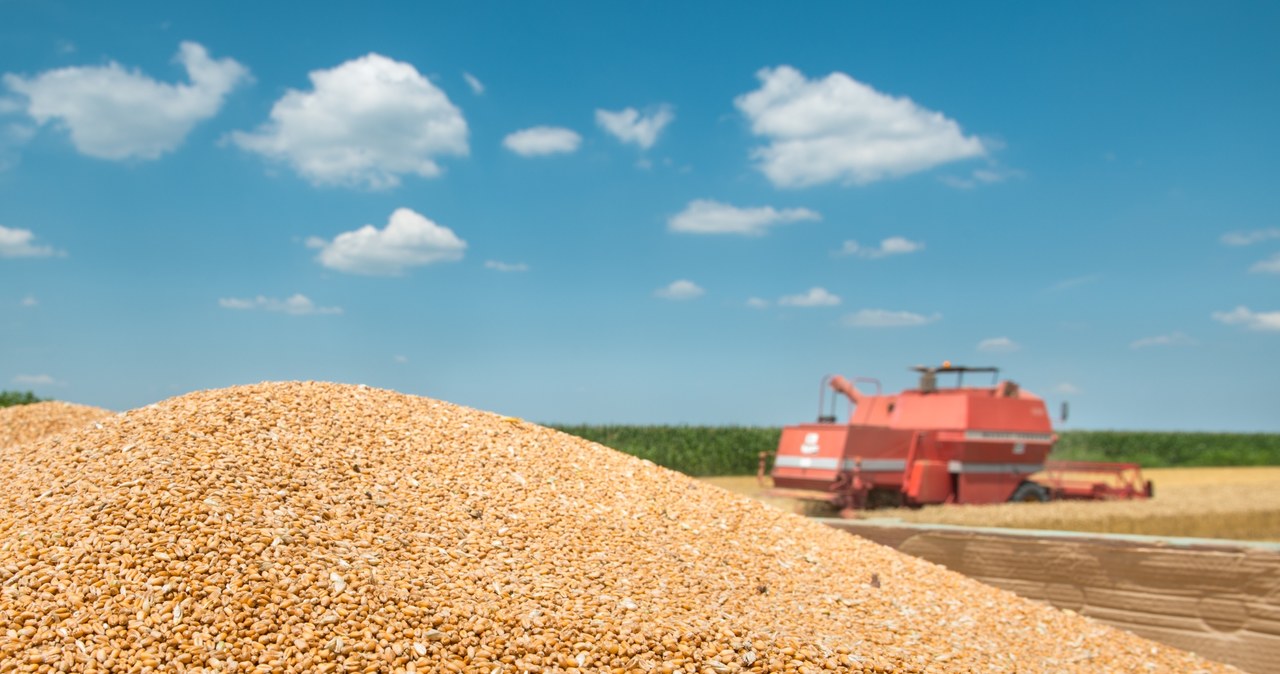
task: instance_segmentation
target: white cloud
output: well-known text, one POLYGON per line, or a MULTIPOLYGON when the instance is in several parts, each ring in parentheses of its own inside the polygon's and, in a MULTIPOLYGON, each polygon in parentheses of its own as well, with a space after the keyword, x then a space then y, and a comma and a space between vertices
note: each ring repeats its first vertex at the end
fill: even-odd
POLYGON ((399 185, 401 175, 412 174, 430 178, 442 173, 434 158, 444 155, 466 156, 469 152, 467 123, 458 108, 412 65, 372 53, 329 69, 311 71, 312 92, 290 90, 273 105, 269 120, 253 132, 232 132, 230 139, 242 148, 288 164, 312 184, 389 188, 399 185))
POLYGON ((484 264, 485 268, 492 269, 501 272, 523 272, 528 271, 529 267, 524 263, 509 263, 493 260, 487 260, 484 264))
POLYGON ((981 340, 976 347, 980 351, 996 353, 1007 353, 1017 351, 1022 347, 1019 344, 1007 337, 995 337, 981 340))
POLYGON ((913 327, 926 325, 941 320, 941 315, 937 313, 927 316, 906 311, 895 311, 879 309, 864 309, 844 317, 844 325, 851 327, 870 327, 874 328, 897 327, 913 327))
POLYGON ((1068 382, 1063 382, 1054 387, 1054 392, 1063 395, 1077 395, 1082 393, 1082 390, 1078 387, 1068 382))
POLYGON ((35 257, 42 257, 65 256, 65 252, 57 250, 50 246, 34 245, 35 234, 29 230, 0 226, 0 258, 35 257))
POLYGON ((705 294, 705 290, 691 281, 682 279, 675 281, 668 285, 655 291, 655 296, 665 299, 674 300, 692 300, 705 294))
POLYGON ((735 234, 751 236, 762 236, 770 227, 786 223, 821 219, 820 213, 804 208, 775 209, 771 206, 740 208, 712 200, 699 199, 689 203, 685 209, 668 219, 668 230, 675 232, 706 234, 735 234))
POLYGON ((1269 258, 1256 263, 1249 268, 1250 272, 1259 273, 1280 274, 1280 253, 1276 253, 1269 258))
POLYGON ((1268 228, 1244 232, 1232 232, 1225 234, 1221 237, 1221 241, 1226 245, 1235 246, 1246 246, 1273 239, 1280 239, 1280 228, 1268 228))
POLYGON ((596 120, 598 125, 622 142, 634 144, 646 150, 654 145, 663 129, 674 120, 675 116, 670 104, 661 104, 644 115, 636 109, 629 107, 619 111, 596 109, 596 120))
POLYGON ((407 364, 409 361, 408 357, 401 355, 393 355, 393 361, 399 364, 407 364))
POLYGON ((241 83, 250 79, 249 70, 231 58, 212 60, 203 46, 193 42, 182 42, 175 60, 187 70, 190 84, 172 84, 160 82, 136 70, 128 70, 113 61, 103 66, 71 67, 47 71, 29 79, 11 73, 4 76, 5 85, 28 98, 27 113, 41 124, 54 120, 69 130, 72 143, 83 154, 104 159, 154 159, 178 147, 196 124, 212 117, 218 112, 226 95, 241 83))
POLYGON ((481 81, 469 72, 464 72, 463 76, 467 84, 476 95, 481 95, 485 92, 485 87, 481 81))
POLYGON ((306 246, 321 249, 316 259, 325 267, 352 274, 396 276, 411 267, 461 260, 468 245, 451 230, 408 208, 399 208, 392 213, 386 227, 380 230, 367 224, 357 230, 341 233, 330 242, 318 237, 308 238, 306 246))
POLYGON ((803 294, 784 296, 778 300, 779 306, 810 307, 835 306, 841 304, 841 298, 820 287, 813 287, 803 294))
POLYGON ((251 299, 227 298, 219 299, 219 305, 224 308, 238 310, 259 310, 297 315, 318 315, 341 314, 343 310, 339 307, 324 307, 316 306, 313 301, 301 294, 296 294, 283 300, 265 297, 260 295, 251 299))
MULTIPOLYGON (((19 155, 18 148, 28 142, 34 135, 37 127, 23 123, 11 122, 0 128, 0 171, 4 171, 15 167, 19 162, 19 155)), ((0 99, 0 115, 4 112, 5 99, 0 99)))
POLYGON ((770 306, 770 302, 762 298, 752 297, 746 301, 746 305, 751 308, 758 309, 763 309, 770 306))
POLYGON ((20 302, 21 307, 30 308, 38 306, 39 302, 34 296, 27 295, 20 302))
POLYGON ((1239 306, 1228 312, 1214 312, 1211 318, 1228 325, 1240 325, 1249 329, 1259 331, 1280 331, 1280 311, 1266 312, 1254 312, 1244 306, 1239 306))
POLYGON ((51 376, 47 374, 27 375, 29 374, 20 374, 15 376, 11 380, 13 384, 28 386, 49 386, 61 384, 51 376))
POLYGON ((964 135, 957 123, 942 114, 920 107, 908 98, 888 96, 838 71, 820 80, 810 80, 794 68, 785 65, 758 71, 761 88, 735 98, 735 105, 750 121, 753 134, 766 138, 770 143, 751 152, 761 170, 776 187, 803 187, 831 182, 858 185, 919 172, 944 163, 984 155, 988 150, 978 138, 964 135))
POLYGON ((14 146, 22 144, 30 140, 34 135, 36 131, 36 127, 18 123, 10 123, 5 126, 2 139, 0 137, 0 144, 8 146, 14 146))
POLYGON ((853 240, 846 240, 838 252, 839 255, 854 255, 865 258, 874 259, 895 255, 913 253, 924 249, 924 243, 912 241, 902 237, 896 236, 883 239, 878 247, 869 248, 861 245, 853 240))
POLYGON ((1197 343, 1195 340, 1180 332, 1176 331, 1170 334, 1141 338, 1131 342, 1130 347, 1135 349, 1158 346, 1191 346, 1197 343))
POLYGON ((1022 172, 1017 170, 1004 169, 997 167, 975 169, 966 177, 950 175, 940 177, 941 181, 949 186, 959 189, 971 189, 981 185, 999 183, 1012 178, 1022 177, 1022 172))
POLYGON ((506 136, 503 141, 504 147, 524 157, 531 157, 562 153, 571 153, 577 150, 581 142, 581 136, 568 128, 541 126, 537 126, 512 133, 506 136))

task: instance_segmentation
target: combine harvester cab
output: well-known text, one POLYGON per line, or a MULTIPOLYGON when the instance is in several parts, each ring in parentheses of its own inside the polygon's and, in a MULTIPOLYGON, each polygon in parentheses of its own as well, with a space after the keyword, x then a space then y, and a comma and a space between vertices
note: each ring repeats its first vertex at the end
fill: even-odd
MULTIPOLYGON (((866 508, 951 503, 974 504, 1013 501, 1045 501, 1055 498, 1145 498, 1151 495, 1151 484, 1142 480, 1138 465, 1046 461, 1057 438, 1043 400, 1010 381, 1000 381, 997 368, 953 366, 946 362, 940 367, 914 367, 920 375, 919 387, 884 396, 877 379, 828 376, 821 381, 818 422, 784 427, 773 464, 770 495, 828 502, 846 514, 866 508), (853 406, 847 423, 839 423, 832 412, 836 399, 824 416, 827 389, 845 395, 853 406), (992 374, 991 386, 963 386, 966 373, 992 374), (956 385, 945 388, 938 386, 938 374, 956 374, 956 385), (855 381, 875 384, 876 393, 870 396, 856 389, 855 381)), ((764 477, 766 456, 761 457, 760 478, 764 477)))

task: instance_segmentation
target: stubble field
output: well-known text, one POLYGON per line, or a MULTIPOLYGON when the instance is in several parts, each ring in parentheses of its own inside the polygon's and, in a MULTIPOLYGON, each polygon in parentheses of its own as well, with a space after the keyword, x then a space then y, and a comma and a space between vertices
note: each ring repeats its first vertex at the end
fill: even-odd
MULTIPOLYGON (((1155 498, 1144 501, 1064 501, 1060 502, 954 506, 930 506, 918 509, 887 509, 867 512, 865 516, 897 518, 905 522, 1151 535, 1269 541, 1280 541, 1280 467, 1261 467, 1165 468, 1144 470, 1144 476, 1155 483, 1155 498)), ((709 482, 738 493, 756 497, 782 509, 791 510, 802 504, 788 499, 761 498, 762 489, 754 476, 740 477, 704 477, 709 482)))

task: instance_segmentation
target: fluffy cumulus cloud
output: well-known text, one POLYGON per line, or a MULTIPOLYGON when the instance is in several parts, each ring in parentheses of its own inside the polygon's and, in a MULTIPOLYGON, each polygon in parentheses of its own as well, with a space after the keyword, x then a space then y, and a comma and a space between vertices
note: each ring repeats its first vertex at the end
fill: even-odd
POLYGON ((691 300, 699 297, 705 294, 705 290, 692 281, 681 279, 655 291, 654 295, 662 299, 675 300, 691 300))
POLYGON ((321 250, 316 258, 323 266, 342 272, 354 274, 393 276, 403 274, 406 269, 441 262, 457 261, 463 257, 467 244, 450 229, 435 222, 408 208, 400 208, 393 212, 385 228, 379 229, 371 225, 340 234, 331 241, 316 237, 308 239, 307 246, 321 250))
POLYGON ((860 244, 853 240, 846 240, 838 252, 841 255, 849 255, 872 259, 917 252, 924 249, 924 243, 909 240, 903 237, 896 236, 883 239, 878 246, 869 247, 860 244))
POLYGON ((66 256, 64 252, 47 245, 36 245, 34 233, 29 230, 0 226, 0 258, 37 257, 43 257, 66 256))
POLYGON ((173 84, 158 81, 136 70, 127 69, 114 61, 101 66, 70 67, 47 71, 31 78, 6 73, 4 81, 8 88, 26 97, 26 112, 40 124, 52 121, 68 130, 72 143, 83 154, 109 160, 154 159, 178 147, 196 124, 215 115, 229 92, 250 78, 248 69, 231 58, 212 59, 204 47, 194 42, 182 42, 175 60, 187 71, 189 83, 173 84))
POLYGON ((735 104, 750 123, 752 132, 769 142, 751 152, 764 175, 777 187, 797 188, 832 182, 859 185, 918 172, 952 161, 982 156, 987 150, 978 138, 964 135, 957 123, 942 114, 922 107, 907 98, 887 95, 839 71, 819 80, 811 80, 795 69, 786 65, 758 71, 761 88, 735 98, 735 104))
POLYGON ((994 337, 981 340, 976 347, 979 351, 995 353, 1007 353, 1016 351, 1021 348, 1019 344, 1007 337, 994 337))
POLYGON ((1131 342, 1130 347, 1135 349, 1164 346, 1192 346, 1196 344, 1196 341, 1183 333, 1176 331, 1170 334, 1141 338, 1131 342))
POLYGON ((289 165, 312 184, 381 188, 396 187, 404 174, 435 178, 442 170, 435 158, 446 155, 463 156, 469 154, 467 122, 445 93, 420 74, 413 65, 371 53, 328 70, 311 71, 312 91, 289 90, 273 107, 268 121, 253 132, 233 132, 229 138, 239 147, 289 165))
POLYGON ((670 105, 663 104, 645 113, 630 107, 617 111, 596 109, 596 120, 598 125, 621 142, 633 144, 646 150, 652 147, 656 142, 663 129, 676 118, 670 105))
POLYGON ((314 315, 341 314, 343 310, 339 307, 326 307, 318 306, 309 298, 301 294, 295 294, 283 300, 259 295, 252 299, 225 298, 219 299, 219 305, 224 308, 236 310, 258 310, 296 315, 314 315))
POLYGON ((1239 306, 1232 310, 1224 312, 1214 312, 1211 318, 1227 325, 1236 325, 1258 331, 1280 331, 1280 311, 1264 312, 1255 312, 1244 306, 1239 306))
POLYGON ((689 203, 683 211, 669 218, 668 229, 674 232, 704 234, 733 234, 751 236, 761 236, 771 227, 788 223, 821 219, 820 214, 805 208, 776 209, 771 206, 741 208, 715 201, 698 199, 689 203))
POLYGON ((1233 246, 1247 246, 1274 239, 1280 239, 1280 228, 1267 228, 1257 230, 1232 232, 1225 234, 1221 237, 1221 241, 1226 245, 1233 246))
POLYGON ((1257 273, 1280 274, 1280 253, 1276 253, 1269 258, 1260 261, 1254 264, 1250 268, 1250 272, 1257 273))
POLYGON ((530 157, 573 152, 579 148, 582 136, 567 128, 544 126, 537 126, 512 133, 504 138, 503 144, 508 150, 525 157, 530 157))
POLYGON ((784 296, 777 301, 780 306, 806 307, 817 307, 836 306, 841 303, 841 298, 821 287, 814 287, 802 294, 784 296))
POLYGON ((932 323, 942 319, 940 314, 925 315, 904 311, 898 311, 879 309, 864 309, 844 317, 844 324, 850 327, 867 328, 917 327, 932 323))

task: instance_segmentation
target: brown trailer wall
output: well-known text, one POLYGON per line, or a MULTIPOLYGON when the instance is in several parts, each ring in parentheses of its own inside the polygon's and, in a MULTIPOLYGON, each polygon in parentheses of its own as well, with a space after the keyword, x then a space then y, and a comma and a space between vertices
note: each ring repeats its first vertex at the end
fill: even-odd
POLYGON ((828 519, 823 522, 941 565, 995 586, 1103 621, 1156 641, 1237 666, 1255 674, 1280 673, 1280 544, 980 528, 969 528, 868 521, 828 519))

